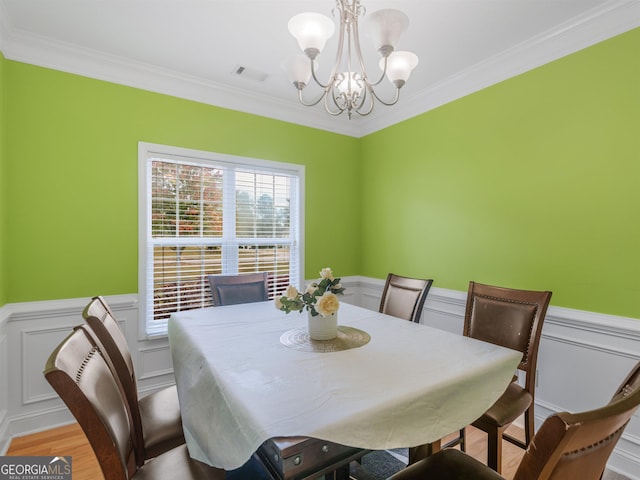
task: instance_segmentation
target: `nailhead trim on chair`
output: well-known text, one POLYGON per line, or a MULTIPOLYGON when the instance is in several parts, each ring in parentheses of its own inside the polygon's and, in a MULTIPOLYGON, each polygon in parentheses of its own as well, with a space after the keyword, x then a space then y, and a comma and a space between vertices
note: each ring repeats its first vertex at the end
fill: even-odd
POLYGON ((603 439, 593 444, 587 446, 580 449, 565 453, 565 456, 569 456, 578 454, 581 455, 585 452, 601 445, 607 443, 616 437, 621 431, 625 429, 626 423, 610 435, 603 439))
POLYGON ((100 352, 98 348, 97 347, 93 347, 87 354, 80 366, 76 374, 76 380, 75 378, 76 383, 79 383, 81 379, 83 373, 86 366, 93 357, 96 354, 100 354, 100 352))

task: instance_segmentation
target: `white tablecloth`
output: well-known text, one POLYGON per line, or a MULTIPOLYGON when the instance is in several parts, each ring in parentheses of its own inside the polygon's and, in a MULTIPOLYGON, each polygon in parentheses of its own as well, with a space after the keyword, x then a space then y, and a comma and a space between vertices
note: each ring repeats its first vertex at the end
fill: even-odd
POLYGON ((192 457, 217 467, 230 470, 243 465, 266 439, 281 436, 308 436, 351 446, 377 450, 413 446, 434 441, 474 421, 500 396, 511 380, 521 356, 518 352, 343 303, 339 311, 338 324, 362 329, 371 335, 370 343, 358 348, 328 353, 299 351, 282 345, 279 338, 286 331, 306 325, 307 315, 295 312, 288 315, 274 308, 272 301, 187 311, 173 314, 169 322, 169 336, 187 446, 192 457))

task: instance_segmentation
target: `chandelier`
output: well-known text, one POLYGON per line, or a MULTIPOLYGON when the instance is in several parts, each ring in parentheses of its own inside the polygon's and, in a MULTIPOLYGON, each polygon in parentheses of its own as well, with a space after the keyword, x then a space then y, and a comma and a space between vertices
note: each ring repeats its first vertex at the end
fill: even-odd
POLYGON ((363 116, 369 115, 373 111, 375 100, 386 106, 395 105, 399 98, 399 92, 418 63, 418 58, 415 54, 405 51, 396 51, 395 47, 402 33, 408 27, 409 19, 403 12, 392 9, 385 9, 374 12, 366 17, 366 22, 376 49, 380 53, 379 67, 382 73, 372 81, 366 70, 360 44, 358 19, 365 16, 366 10, 361 4, 361 0, 336 0, 336 7, 332 11, 335 18, 339 14, 340 26, 338 46, 333 67, 326 83, 321 82, 317 76, 318 63, 316 59, 322 51, 326 42, 333 34, 335 29, 334 22, 327 16, 316 13, 302 13, 291 18, 288 24, 289 31, 296 39, 304 54, 293 55, 283 62, 282 66, 298 92, 298 99, 304 106, 315 106, 324 100, 324 107, 329 114, 337 116, 346 111, 350 120, 353 113, 363 116), (378 96, 375 89, 383 80, 386 75, 395 88, 395 98, 384 100, 378 96), (311 78, 322 90, 318 98, 307 102, 303 97, 303 91, 308 84, 311 78))

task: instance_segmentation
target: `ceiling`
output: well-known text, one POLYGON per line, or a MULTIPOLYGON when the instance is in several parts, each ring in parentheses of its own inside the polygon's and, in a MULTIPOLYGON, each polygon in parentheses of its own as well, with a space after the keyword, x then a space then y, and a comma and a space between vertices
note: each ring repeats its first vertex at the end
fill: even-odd
MULTIPOLYGON (((354 136, 365 135, 636 27, 640 26, 640 0, 361 0, 368 13, 385 7, 403 10, 410 18, 409 29, 400 40, 398 49, 414 51, 421 61, 401 92, 400 102, 392 107, 377 105, 372 115, 365 117, 331 117, 319 106, 311 108, 298 105, 296 91, 280 68, 281 61, 288 55, 298 52, 297 44, 286 28, 289 18, 306 10, 332 15, 333 0, 0 0, 0 49, 8 59, 33 64, 354 136), (236 75, 237 67, 245 67, 245 75, 236 75), (266 77, 257 81, 253 74, 266 77)), ((319 58, 321 76, 326 74, 335 54, 336 38, 335 34, 319 58)), ((377 69, 377 54, 364 37, 362 44, 369 70, 377 69)), ((380 93, 388 97, 393 93, 390 89, 380 93)))

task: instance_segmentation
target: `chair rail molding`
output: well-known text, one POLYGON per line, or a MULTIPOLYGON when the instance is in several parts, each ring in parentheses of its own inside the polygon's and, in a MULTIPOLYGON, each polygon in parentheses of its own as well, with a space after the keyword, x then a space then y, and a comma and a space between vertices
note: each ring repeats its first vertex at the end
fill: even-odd
MULTIPOLYGON (((606 404, 627 373, 640 358, 640 319, 635 319, 552 306, 548 310, 543 329, 539 355, 536 400, 536 423, 538 427, 546 417, 559 411, 580 411, 606 404)), ((11 438, 73 422, 70 414, 43 377, 42 371, 49 354, 74 326, 83 323, 81 313, 90 298, 76 298, 49 301, 8 304, 0 308, 0 455, 7 451, 11 438)), ((134 362, 142 395, 173 384, 173 373, 168 339, 164 337, 138 340, 138 294, 128 294, 106 297, 127 338, 134 362)), ((433 286, 430 290, 425 304, 421 323, 458 334, 462 332, 467 293, 433 286)), ((608 468, 633 480, 640 480, 640 414, 636 413, 609 460, 608 468)), ((385 280, 359 276, 341 278, 346 290, 342 301, 378 311, 385 280)))

